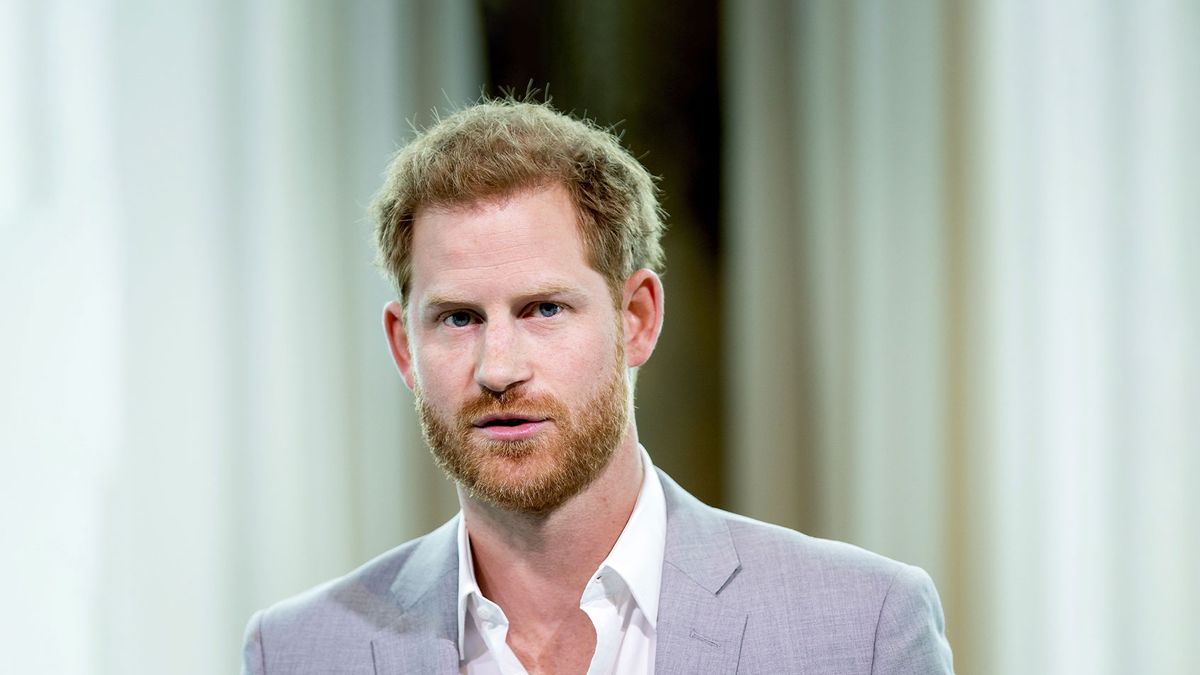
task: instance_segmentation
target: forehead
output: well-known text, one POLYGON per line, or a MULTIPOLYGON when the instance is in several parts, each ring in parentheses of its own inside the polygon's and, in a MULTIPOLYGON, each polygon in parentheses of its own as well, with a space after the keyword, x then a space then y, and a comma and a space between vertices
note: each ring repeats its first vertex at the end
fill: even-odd
POLYGON ((555 185, 530 189, 460 207, 423 209, 417 213, 413 226, 411 291, 415 304, 422 304, 425 297, 521 291, 533 285, 588 286, 596 280, 603 286, 603 278, 588 263, 574 204, 565 188, 555 185))

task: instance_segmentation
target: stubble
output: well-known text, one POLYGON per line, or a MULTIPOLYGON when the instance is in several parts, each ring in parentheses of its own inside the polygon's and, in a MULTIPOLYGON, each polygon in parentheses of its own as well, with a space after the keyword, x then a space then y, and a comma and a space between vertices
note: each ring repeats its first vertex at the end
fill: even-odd
POLYGON ((438 466, 472 497, 506 510, 529 514, 543 514, 554 510, 588 486, 610 462, 628 424, 628 393, 623 354, 619 355, 600 391, 579 409, 572 410, 550 395, 527 395, 520 386, 498 394, 484 391, 466 404, 449 420, 439 414, 426 400, 419 385, 414 388, 417 411, 424 437, 438 466), (505 441, 484 438, 473 428, 473 421, 488 414, 518 413, 550 420, 549 427, 533 439, 505 441))

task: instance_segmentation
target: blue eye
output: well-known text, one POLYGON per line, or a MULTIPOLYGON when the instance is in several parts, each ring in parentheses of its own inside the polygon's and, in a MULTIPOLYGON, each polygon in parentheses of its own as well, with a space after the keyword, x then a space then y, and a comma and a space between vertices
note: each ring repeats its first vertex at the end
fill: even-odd
POLYGON ((460 328, 468 326, 471 322, 472 319, 470 313, 463 311, 458 311, 447 315, 443 320, 443 323, 455 327, 460 328))
POLYGON ((538 304, 536 309, 539 316, 548 318, 556 315, 562 311, 561 305, 549 302, 543 302, 538 304))

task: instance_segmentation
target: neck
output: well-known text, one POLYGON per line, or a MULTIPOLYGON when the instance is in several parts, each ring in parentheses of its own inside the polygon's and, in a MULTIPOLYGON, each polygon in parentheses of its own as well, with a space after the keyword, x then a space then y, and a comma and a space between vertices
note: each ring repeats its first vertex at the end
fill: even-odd
POLYGON ((511 622, 550 620, 578 610, 579 599, 590 577, 611 550, 624 528, 635 505, 643 477, 643 468, 635 431, 632 423, 608 465, 584 490, 550 513, 533 515, 508 511, 474 500, 460 490, 460 498, 469 536, 477 581, 484 595, 503 607, 511 622))

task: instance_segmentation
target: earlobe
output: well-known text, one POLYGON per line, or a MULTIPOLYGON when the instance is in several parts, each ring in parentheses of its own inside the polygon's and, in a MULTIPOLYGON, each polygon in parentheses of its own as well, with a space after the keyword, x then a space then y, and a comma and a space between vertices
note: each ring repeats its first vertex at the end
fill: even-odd
POLYGON ((629 277, 625 284, 622 308, 624 323, 627 367, 637 367, 642 365, 650 358, 662 329, 664 314, 664 295, 662 283, 658 275, 648 269, 640 269, 629 277))
POLYGON ((400 302, 390 301, 385 305, 383 313, 383 324, 390 352, 394 362, 406 385, 411 390, 414 386, 411 352, 404 315, 404 309, 400 302))

